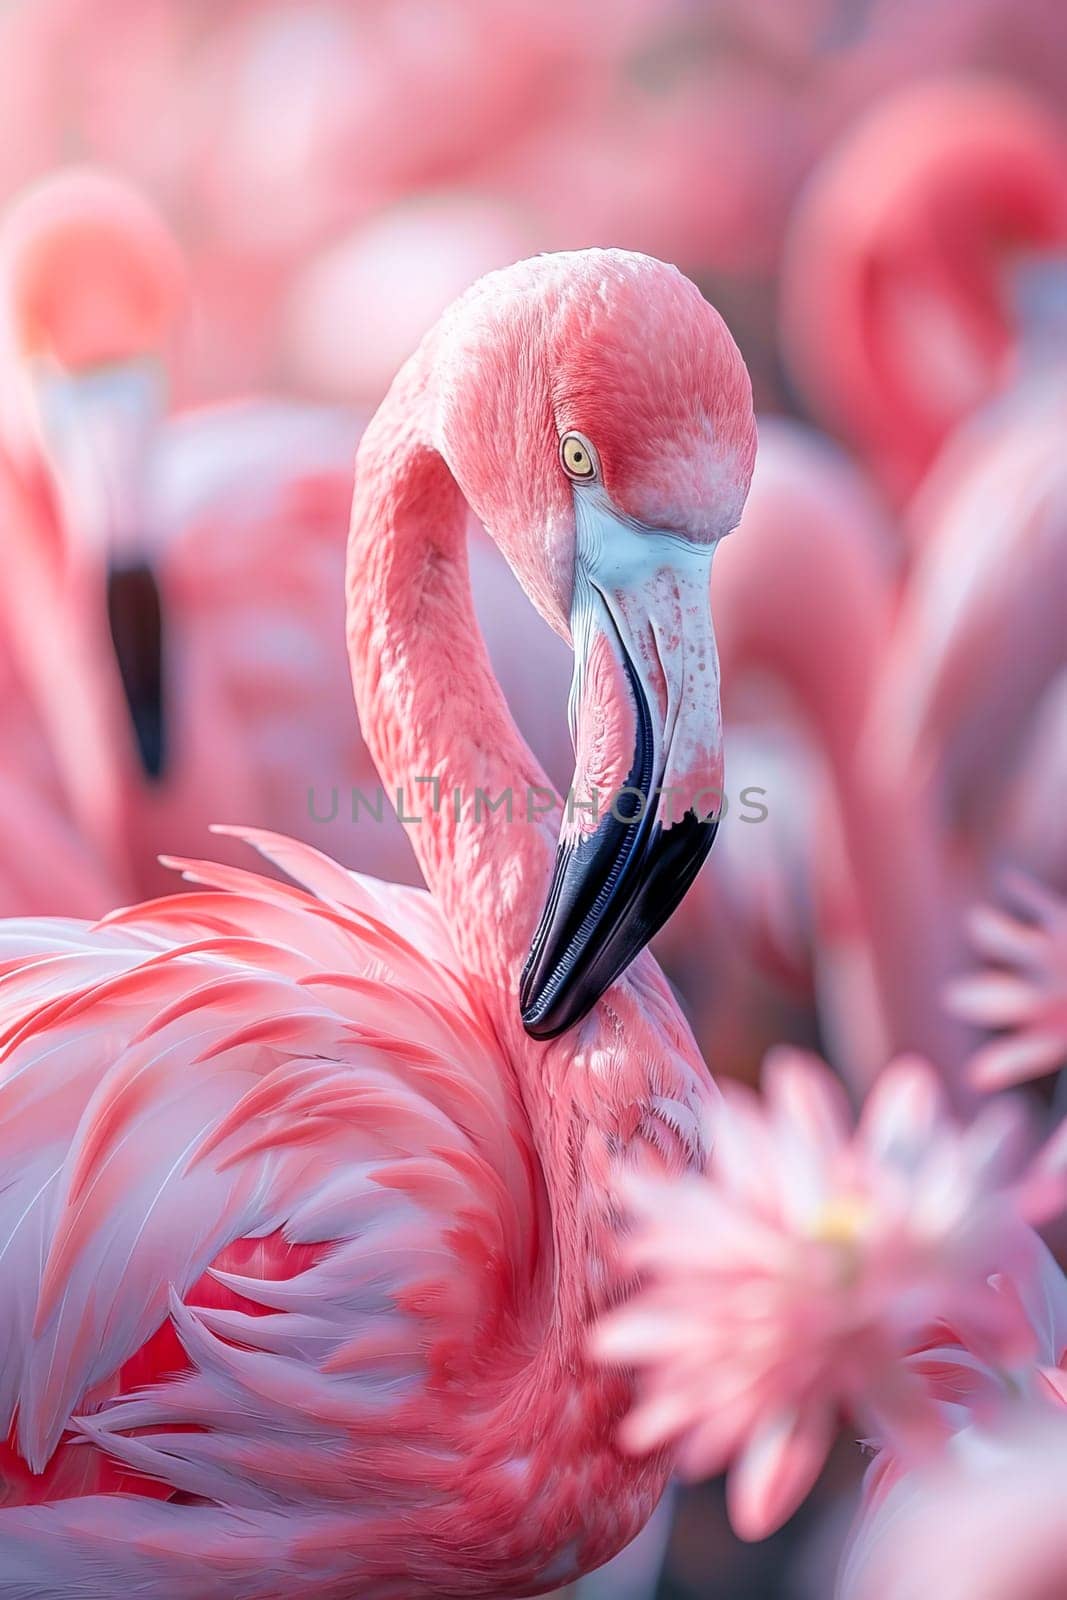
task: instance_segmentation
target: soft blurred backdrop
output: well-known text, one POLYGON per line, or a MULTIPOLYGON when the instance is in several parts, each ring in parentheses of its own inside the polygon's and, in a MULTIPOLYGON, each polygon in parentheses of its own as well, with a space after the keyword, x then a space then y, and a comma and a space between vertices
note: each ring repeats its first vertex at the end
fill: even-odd
POLYGON ((0 183, 6 196, 63 161, 91 159, 129 177, 159 202, 192 259, 197 309, 180 357, 181 396, 192 401, 264 384, 373 402, 424 323, 472 276, 521 252, 609 242, 670 258, 700 282, 731 323, 753 372, 761 407, 794 410, 775 332, 783 246, 796 196, 816 163, 880 97, 931 74, 974 70, 1022 85, 1051 108, 1063 102, 1067 20, 1057 0, 737 0, 595 0, 579 7, 532 0, 401 0, 362 4, 307 0, 8 0, 0 12, 0 183))

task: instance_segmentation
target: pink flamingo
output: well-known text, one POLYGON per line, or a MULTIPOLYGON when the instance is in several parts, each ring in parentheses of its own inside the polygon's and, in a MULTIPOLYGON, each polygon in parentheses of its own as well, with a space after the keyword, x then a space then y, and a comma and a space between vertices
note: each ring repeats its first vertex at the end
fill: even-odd
POLYGON ((400 374, 359 448, 349 561, 349 643, 360 718, 386 787, 437 780, 443 802, 409 832, 432 895, 357 879, 299 843, 253 836, 304 888, 200 863, 187 867, 199 891, 117 913, 102 926, 7 923, 2 931, 0 1393, 7 1447, 0 1555, 6 1577, 27 1591, 109 1596, 133 1583, 177 1599, 308 1593, 321 1596, 516 1595, 549 1589, 610 1557, 651 1514, 668 1462, 629 1463, 611 1442, 629 1385, 585 1364, 585 1332, 603 1298, 615 1243, 606 1180, 615 1159, 644 1150, 675 1169, 700 1159, 710 1083, 675 1001, 642 946, 681 896, 711 844, 721 769, 717 676, 708 587, 712 550, 741 514, 756 445, 747 372, 722 321, 680 273, 644 256, 595 251, 534 259, 483 280, 438 324, 400 374), (575 648, 576 791, 588 803, 628 786, 608 814, 565 816, 558 847, 537 808, 547 780, 510 721, 478 636, 464 559, 468 506, 492 532, 534 603, 575 648), (478 808, 479 791, 514 807, 478 808))
POLYGON ((937 808, 960 894, 971 900, 989 892, 1004 862, 1027 868, 1053 884, 1067 885, 1067 857, 1054 796, 1067 758, 1067 653, 1062 619, 1067 612, 1067 480, 1061 443, 1067 419, 1067 343, 1063 329, 1043 328, 1046 361, 960 430, 943 452, 910 509, 916 558, 904 593, 872 715, 872 729, 885 759, 906 773, 913 794, 928 788, 937 808))
MULTIPOLYGON (((343 561, 357 420, 352 412, 258 400, 166 413, 163 357, 180 305, 180 264, 160 222, 134 192, 95 173, 60 174, 24 198, 7 219, 3 243, 17 397, 8 426, 13 543, 7 626, 25 666, 78 818, 113 873, 116 899, 162 890, 166 882, 155 859, 163 846, 199 853, 212 820, 235 814, 333 848, 351 864, 411 879, 415 866, 358 733, 343 645, 343 561), (157 612, 157 637, 145 632, 147 604, 157 612)), ((472 550, 476 595, 492 650, 521 726, 557 781, 566 775, 557 711, 566 697, 566 648, 530 613, 497 551, 482 537, 472 550)))
MULTIPOLYGON (((906 797, 907 813, 925 813, 938 841, 941 906, 960 910, 993 892, 1003 865, 1024 866, 1052 885, 1067 883, 1058 793, 1067 755, 1064 714, 1067 659, 1062 621, 1067 603, 1067 484, 1062 461, 1062 433, 1067 411, 1063 262, 1020 258, 1013 271, 1018 309, 1010 361, 1002 364, 999 395, 948 434, 929 442, 938 452, 902 523, 913 557, 867 714, 865 760, 906 797)), ((1067 198, 1067 178, 1052 183, 1053 156, 1064 162, 1064 146, 1053 143, 1054 131, 1021 103, 1011 113, 1016 133, 999 154, 986 150, 983 206, 986 226, 1017 198, 1009 178, 1013 162, 1027 149, 1024 171, 1034 199, 1043 196, 1050 217, 1056 192, 1067 198)), ((932 89, 886 110, 878 127, 885 138, 905 113, 913 120, 937 103, 932 89)), ((972 111, 987 106, 986 126, 999 127, 996 108, 1011 109, 998 90, 969 88, 972 111)), ((977 115, 959 136, 973 159, 982 153, 985 138, 977 115)), ((923 226, 940 251, 950 243, 932 208, 923 226)), ((910 187, 925 162, 907 161, 910 187)), ((957 88, 945 105, 946 112, 963 91, 957 88)), ((984 168, 976 165, 972 177, 977 186, 984 168)), ((962 950, 946 953, 957 967, 962 950)), ((987 304, 1003 312, 1003 296, 987 304)))
MULTIPOLYGON (((167 416, 165 356, 184 296, 180 256, 157 216, 131 189, 94 172, 61 173, 27 194, 8 214, 1 241, 9 377, 2 484, 10 538, 2 621, 56 762, 70 810, 113 882, 112 901, 156 890, 169 881, 155 860, 164 843, 201 851, 211 821, 234 812, 302 835, 337 840, 337 826, 317 827, 311 813, 329 815, 329 797, 377 783, 353 716, 343 649, 343 611, 338 597, 357 423, 350 415, 251 401, 167 416)), ((348 828, 348 852, 361 865, 381 864, 410 876, 414 865, 398 827, 348 828)))
POLYGON ((120 893, 126 885, 117 839, 117 797, 105 759, 108 740, 92 738, 100 723, 86 671, 63 672, 63 653, 71 618, 57 618, 50 591, 62 582, 70 591, 85 587, 90 561, 103 591, 107 564, 120 562, 125 552, 110 545, 134 538, 139 520, 137 466, 157 405, 153 372, 140 356, 162 342, 182 290, 178 252, 149 210, 119 186, 86 176, 88 205, 70 207, 64 185, 45 184, 5 217, 0 253, 4 290, 0 310, 4 371, 0 484, 7 538, 7 578, 2 599, 4 631, 74 809, 94 839, 120 893), (69 505, 82 498, 87 532, 82 550, 65 548, 61 499, 44 440, 64 451, 69 505), (79 385, 64 369, 84 373, 80 426, 71 430, 70 416, 79 385), (79 262, 78 293, 71 296, 66 262, 73 257, 79 262))
POLYGON ((0 638, 0 705, 4 709, 0 729, 0 916, 59 915, 95 917, 103 914, 115 901, 115 888, 80 832, 67 806, 47 741, 4 642, 0 638))
POLYGON ((1018 330, 1011 294, 1011 268, 1031 256, 1061 252, 1067 244, 1067 156, 1062 128, 1039 103, 1014 86, 964 78, 933 81, 904 89, 878 105, 831 151, 797 204, 782 271, 782 339, 794 380, 815 417, 861 452, 895 501, 907 499, 952 429, 1007 382, 1018 330))
MULTIPOLYGON (((742 710, 745 680, 762 679, 762 701, 800 723, 824 776, 809 868, 815 901, 816 984, 821 1022, 835 1059, 851 1078, 866 1085, 893 1051, 918 1049, 950 1071, 965 1053, 962 1031, 943 1011, 940 987, 952 971, 955 947, 942 902, 941 842, 933 813, 890 765, 873 759, 865 738, 871 703, 891 633, 894 595, 890 523, 865 480, 824 441, 796 424, 761 422, 761 453, 743 520, 745 537, 726 546, 720 560, 716 606, 725 676, 733 685, 735 716, 742 710)), ((791 796, 768 792, 766 829, 781 828, 774 811, 791 806, 791 796)), ((724 829, 744 830, 736 812, 724 821, 724 829)))

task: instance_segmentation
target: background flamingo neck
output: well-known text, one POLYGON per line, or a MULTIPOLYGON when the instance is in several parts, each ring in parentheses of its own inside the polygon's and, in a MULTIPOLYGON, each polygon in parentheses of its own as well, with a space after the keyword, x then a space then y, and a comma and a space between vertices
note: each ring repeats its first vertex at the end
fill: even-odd
POLYGON ((781 656, 782 681, 801 685, 799 701, 825 757, 834 792, 836 819, 827 825, 827 838, 844 846, 844 869, 857 907, 881 1013, 874 1055, 853 1061, 848 1041, 841 1042, 848 1071, 864 1093, 887 1054, 915 1050, 938 1062, 950 1081, 961 1065, 966 1035, 941 1002, 942 991, 958 958, 945 908, 950 902, 930 795, 919 780, 903 782, 880 758, 877 727, 869 726, 869 707, 876 697, 879 666, 889 625, 888 610, 876 594, 856 589, 833 595, 832 613, 822 620, 821 638, 802 641, 794 657, 786 649, 781 656), (825 677, 810 669, 818 661, 825 677))
POLYGON ((494 676, 474 612, 467 563, 468 506, 449 469, 420 424, 426 409, 423 383, 414 363, 398 381, 365 435, 358 459, 348 562, 348 635, 356 701, 365 738, 391 804, 403 792, 407 830, 428 886, 440 905, 466 969, 494 991, 508 1020, 517 1019, 516 983, 550 873, 559 813, 539 815, 535 807, 554 791, 516 728, 494 676))

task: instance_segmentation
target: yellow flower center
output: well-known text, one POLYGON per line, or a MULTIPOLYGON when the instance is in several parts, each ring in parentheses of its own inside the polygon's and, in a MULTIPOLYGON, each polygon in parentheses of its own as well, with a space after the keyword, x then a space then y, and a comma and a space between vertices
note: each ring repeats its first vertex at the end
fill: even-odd
POLYGON ((862 1195, 844 1193, 832 1197, 815 1219, 811 1234, 817 1242, 846 1246, 856 1244, 866 1229, 871 1217, 871 1208, 868 1200, 862 1195))

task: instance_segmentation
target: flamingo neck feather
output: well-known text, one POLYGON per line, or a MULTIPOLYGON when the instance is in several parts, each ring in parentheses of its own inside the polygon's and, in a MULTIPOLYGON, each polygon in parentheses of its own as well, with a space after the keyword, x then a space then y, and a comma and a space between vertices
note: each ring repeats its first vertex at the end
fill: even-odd
POLYGON ((429 432, 427 387, 417 357, 404 370, 364 437, 358 459, 348 562, 348 635, 356 700, 363 732, 390 803, 403 796, 405 825, 429 889, 442 912, 465 970, 479 982, 498 1023, 517 1015, 516 984, 553 862, 558 812, 540 810, 554 790, 515 726, 492 670, 474 610, 467 561, 468 506, 429 432))
POLYGON ((604 1204, 614 1163, 641 1145, 674 1168, 701 1163, 714 1093, 694 1041, 657 966, 644 951, 577 1028, 547 1044, 531 1040, 521 1027, 517 995, 519 974, 551 874, 559 814, 528 822, 520 802, 528 789, 550 791, 547 779, 515 727, 492 671, 474 613, 466 561, 467 504, 431 436, 430 384, 418 355, 400 375, 363 439, 358 457, 348 560, 348 633, 355 694, 364 736, 387 792, 410 791, 413 777, 438 779, 444 803, 457 788, 466 804, 416 805, 424 820, 409 825, 409 837, 477 998, 486 1006, 515 1072, 542 1171, 554 1263, 551 1303, 541 1360, 570 1370, 584 1348, 585 1329, 610 1277, 614 1230, 604 1204), (476 818, 472 801, 479 786, 496 796, 510 785, 515 797, 512 820, 501 810, 476 818))

